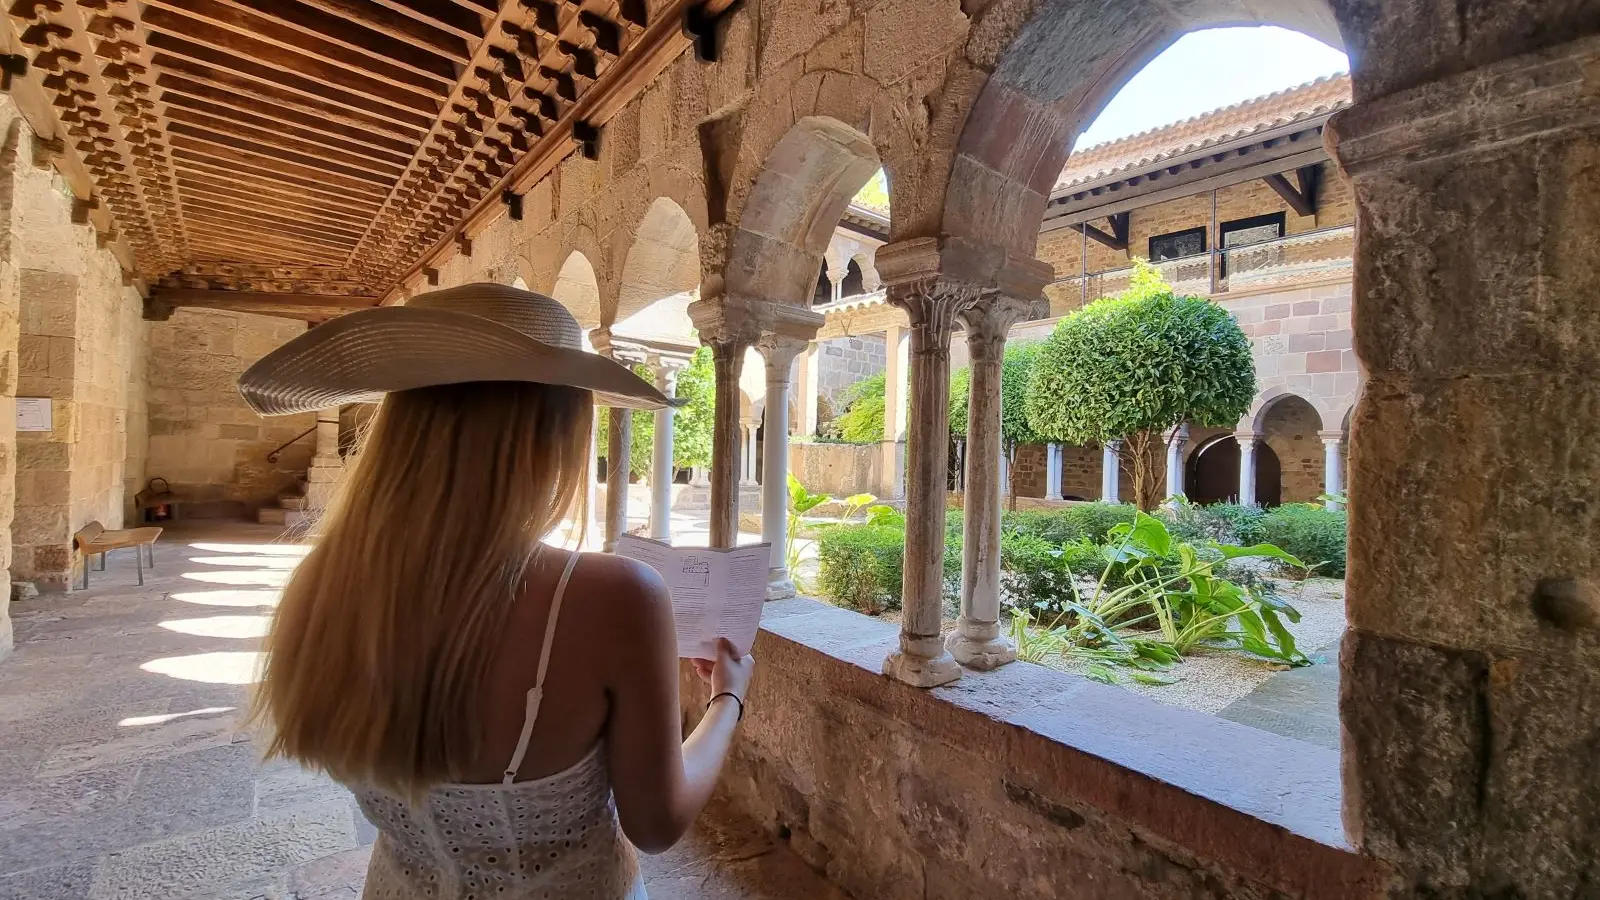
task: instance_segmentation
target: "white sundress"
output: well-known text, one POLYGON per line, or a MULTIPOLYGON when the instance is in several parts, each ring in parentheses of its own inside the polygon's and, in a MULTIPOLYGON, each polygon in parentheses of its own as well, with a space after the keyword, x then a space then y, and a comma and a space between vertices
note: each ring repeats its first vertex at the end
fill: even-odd
POLYGON ((363 898, 368 900, 647 900, 636 853, 620 830, 602 741, 569 769, 534 781, 514 782, 515 774, 523 761, 542 698, 542 689, 563 594, 580 554, 572 554, 554 593, 534 686, 529 693, 519 742, 499 784, 447 784, 432 788, 420 808, 389 792, 366 786, 351 786, 362 810, 381 833, 373 848, 363 898))

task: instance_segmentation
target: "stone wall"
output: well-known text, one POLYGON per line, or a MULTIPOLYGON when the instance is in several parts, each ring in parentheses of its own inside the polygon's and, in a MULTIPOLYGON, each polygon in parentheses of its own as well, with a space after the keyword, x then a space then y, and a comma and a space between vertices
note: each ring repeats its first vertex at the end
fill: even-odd
POLYGON ((1288 396, 1274 403, 1263 416, 1261 432, 1264 441, 1278 457, 1281 473, 1281 501, 1285 503, 1314 501, 1324 490, 1324 447, 1318 434, 1321 426, 1316 410, 1299 397, 1288 396))
POLYGON ((313 436, 307 435, 284 449, 276 465, 265 458, 272 450, 315 426, 315 414, 265 418, 256 415, 244 403, 236 387, 238 375, 257 359, 306 330, 304 322, 232 312, 187 309, 176 312, 169 321, 150 323, 148 370, 149 443, 148 474, 165 478, 186 502, 184 515, 235 517, 249 514, 295 486, 304 475, 313 451, 313 436))
MULTIPOLYGON (((0 210, 5 212, 4 227, 0 227, 0 567, 9 569, 13 560, 12 536, 16 486, 17 448, 15 430, 7 423, 14 423, 17 374, 16 345, 19 333, 20 279, 15 252, 19 239, 20 223, 9 213, 15 206, 17 169, 28 164, 22 144, 28 136, 7 95, 0 95, 0 210)), ((8 603, 0 603, 0 660, 9 654, 14 644, 8 603)))
POLYGON ((881 497, 886 497, 881 471, 883 455, 882 444, 843 444, 794 442, 789 446, 790 470, 810 491, 827 493, 837 496, 845 496, 861 492, 869 492, 881 497))
MULTIPOLYGON (((805 599, 768 603, 754 653, 760 661, 749 697, 749 710, 718 788, 720 794, 855 897, 891 900, 986 897, 1072 897, 1087 900, 1261 900, 1270 896, 1317 900, 1369 900, 1380 895, 1372 863, 1346 849, 1339 820, 1338 753, 1021 662, 991 673, 969 672, 952 687, 921 691, 885 678, 877 670, 898 636, 895 626, 805 599), (1226 765, 1196 765, 1196 760, 1224 760, 1226 765)), ((681 681, 686 728, 698 717, 709 691, 687 668, 681 681)))
POLYGON ((843 392, 859 381, 886 370, 886 352, 883 334, 835 338, 821 342, 818 350, 819 428, 843 412, 840 401, 843 392))
POLYGON ((74 572, 72 533, 94 520, 111 529, 123 525, 131 484, 140 480, 143 450, 129 447, 129 420, 142 418, 144 334, 141 299, 134 288, 123 284, 120 263, 100 244, 90 224, 73 222, 71 193, 52 168, 34 165, 34 137, 7 105, 0 114, 8 134, 0 178, 6 193, 5 291, 17 310, 15 392, 7 392, 6 410, 14 410, 14 397, 49 399, 50 429, 16 433, 15 514, 9 539, 11 575, 49 589, 65 588, 74 572))

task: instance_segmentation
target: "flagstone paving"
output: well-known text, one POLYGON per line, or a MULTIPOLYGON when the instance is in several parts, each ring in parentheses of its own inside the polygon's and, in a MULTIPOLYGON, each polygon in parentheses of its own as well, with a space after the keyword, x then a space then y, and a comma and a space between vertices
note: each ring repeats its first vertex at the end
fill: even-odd
MULTIPOLYGON (((352 900, 359 897, 374 831, 347 791, 329 780, 280 761, 263 763, 241 727, 247 687, 258 661, 256 647, 284 579, 304 548, 279 541, 276 529, 247 525, 217 525, 204 531, 168 532, 156 550, 156 572, 136 588, 131 557, 116 553, 89 591, 44 596, 12 605, 17 650, 0 664, 0 900, 352 900)), ((721 816, 706 816, 695 833, 667 855, 644 858, 648 887, 653 900, 759 900, 843 898, 788 850, 721 816)))

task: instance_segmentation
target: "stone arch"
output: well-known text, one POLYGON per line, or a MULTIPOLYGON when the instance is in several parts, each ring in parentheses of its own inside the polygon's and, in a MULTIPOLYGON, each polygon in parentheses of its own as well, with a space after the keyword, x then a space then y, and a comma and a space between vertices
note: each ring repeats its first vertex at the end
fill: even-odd
POLYGON ((1325 401, 1315 397, 1310 390, 1302 393, 1287 385, 1278 385, 1262 390, 1252 403, 1249 411, 1241 422, 1239 430, 1246 433, 1260 433, 1264 421, 1272 407, 1288 398, 1292 398, 1311 407, 1319 421, 1319 428, 1326 428, 1326 423, 1342 421, 1342 413, 1337 413, 1328 407, 1325 401))
POLYGON ((574 250, 566 257, 557 274, 549 295, 567 307, 581 324, 599 323, 601 311, 601 296, 599 283, 594 265, 582 251, 574 250))
POLYGON ((816 287, 816 277, 834 228, 852 197, 880 167, 877 151, 864 134, 836 119, 815 116, 801 119, 778 141, 764 162, 730 243, 725 289, 729 295, 757 297, 807 307, 816 287))
POLYGON ((1257 483, 1257 500, 1263 505, 1274 505, 1278 502, 1313 502, 1322 492, 1324 480, 1324 450, 1321 434, 1328 420, 1327 411, 1297 392, 1281 391, 1263 404, 1254 418, 1254 433, 1258 434, 1257 455, 1261 457, 1263 449, 1271 451, 1279 463, 1279 497, 1273 498, 1270 484, 1257 483))
POLYGON ((619 273, 616 309, 601 317, 608 324, 624 319, 666 296, 694 291, 700 286, 699 235, 695 224, 687 212, 674 200, 664 196, 653 199, 635 231, 619 273))
POLYGON ((1274 24, 1300 31, 1339 48, 1344 44, 1328 0, 1218 0, 1213 3, 1176 5, 1155 0, 1132 0, 1124 4, 1085 3, 1074 0, 1045 0, 1028 16, 1025 2, 1003 2, 990 9, 976 28, 981 31, 989 22, 1025 22, 1009 41, 967 117, 956 146, 945 198, 942 233, 1032 256, 1046 204, 1075 138, 1133 75, 1185 33, 1214 27, 1274 24))

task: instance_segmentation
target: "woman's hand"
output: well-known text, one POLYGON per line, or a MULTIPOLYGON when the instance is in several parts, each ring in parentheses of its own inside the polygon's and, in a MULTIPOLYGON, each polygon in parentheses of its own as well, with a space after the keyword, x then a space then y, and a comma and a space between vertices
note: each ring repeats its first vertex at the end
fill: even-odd
POLYGON ((735 647, 724 637, 718 641, 718 657, 715 661, 699 659, 693 661, 698 675, 711 686, 713 695, 729 692, 743 701, 753 674, 754 660, 752 656, 735 657, 735 647))

